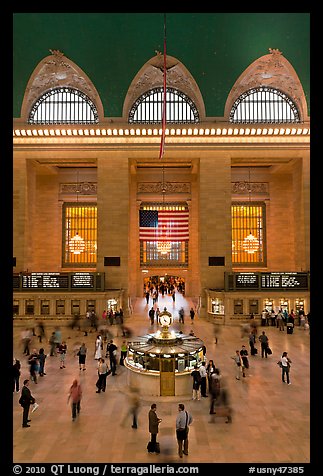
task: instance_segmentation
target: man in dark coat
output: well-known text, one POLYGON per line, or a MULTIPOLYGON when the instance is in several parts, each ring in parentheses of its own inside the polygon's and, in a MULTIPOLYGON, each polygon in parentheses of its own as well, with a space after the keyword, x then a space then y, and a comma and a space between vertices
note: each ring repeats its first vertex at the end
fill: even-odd
POLYGON ((148 446, 148 451, 149 453, 158 452, 157 447, 157 439, 158 427, 161 420, 157 415, 156 413, 157 405, 153 403, 150 410, 149 411, 148 417, 149 423, 149 431, 151 435, 151 440, 148 446))
POLYGON ((30 425, 28 424, 31 420, 28 419, 30 405, 35 403, 35 398, 33 397, 29 388, 29 380, 27 379, 25 380, 24 380, 20 398, 19 401, 20 404, 23 408, 23 418, 22 427, 30 427, 30 425))

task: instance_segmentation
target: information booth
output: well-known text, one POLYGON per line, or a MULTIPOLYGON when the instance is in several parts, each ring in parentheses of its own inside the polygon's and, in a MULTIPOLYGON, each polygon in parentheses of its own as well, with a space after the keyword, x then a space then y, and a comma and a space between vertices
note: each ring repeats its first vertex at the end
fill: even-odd
POLYGON ((200 366, 203 359, 203 341, 196 336, 186 335, 179 332, 170 331, 169 326, 172 321, 171 314, 166 311, 162 311, 159 316, 159 321, 162 326, 162 330, 155 333, 137 337, 131 342, 128 343, 127 356, 125 360, 125 366, 129 369, 128 378, 128 384, 139 388, 142 394, 160 396, 174 396, 189 395, 192 390, 192 380, 191 373, 196 365, 200 366))

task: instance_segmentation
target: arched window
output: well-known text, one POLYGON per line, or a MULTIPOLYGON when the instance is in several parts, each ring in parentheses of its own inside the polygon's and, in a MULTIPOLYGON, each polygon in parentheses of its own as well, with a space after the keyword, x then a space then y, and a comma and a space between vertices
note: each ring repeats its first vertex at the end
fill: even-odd
MULTIPOLYGON (((162 87, 158 87, 148 91, 140 96, 131 107, 128 122, 133 123, 154 124, 162 122, 163 98, 164 91, 162 87)), ((173 123, 181 124, 192 123, 199 123, 199 116, 198 111, 193 101, 185 94, 178 90, 168 87, 166 90, 166 123, 173 123)))
POLYGON ((230 114, 229 119, 231 123, 296 123, 300 122, 299 112, 292 100, 284 93, 276 88, 264 87, 260 87, 256 88, 252 88, 240 95, 233 105, 230 114))
POLYGON ((97 110, 94 104, 86 94, 76 89, 68 87, 61 87, 52 89, 43 94, 34 104, 29 115, 28 123, 33 124, 89 124, 98 123, 98 115, 97 110))

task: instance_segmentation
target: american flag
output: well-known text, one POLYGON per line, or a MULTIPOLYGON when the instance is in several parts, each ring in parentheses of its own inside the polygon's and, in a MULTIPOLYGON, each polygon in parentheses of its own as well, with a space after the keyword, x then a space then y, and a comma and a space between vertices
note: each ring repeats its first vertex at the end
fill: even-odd
POLYGON ((183 209, 173 210, 161 209, 163 210, 140 210, 139 219, 140 225, 140 240, 151 241, 185 241, 189 239, 189 228, 188 224, 189 214, 188 210, 183 209))

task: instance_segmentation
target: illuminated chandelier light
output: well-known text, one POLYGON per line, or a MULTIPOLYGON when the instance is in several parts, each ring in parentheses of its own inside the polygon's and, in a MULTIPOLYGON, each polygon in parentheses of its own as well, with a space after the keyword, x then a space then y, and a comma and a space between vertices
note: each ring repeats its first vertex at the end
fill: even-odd
MULTIPOLYGON (((260 246, 258 238, 253 235, 250 229, 250 231, 249 235, 244 238, 242 245, 243 250, 249 254, 252 254, 258 251, 259 251, 260 246)), ((250 171, 250 166, 249 168, 249 180, 248 184, 249 202, 249 212, 250 214, 251 200, 251 192, 250 171)))
POLYGON ((169 241, 158 241, 157 244, 157 250, 160 254, 165 255, 171 252, 171 242, 169 241))
MULTIPOLYGON (((85 242, 83 238, 78 234, 78 231, 76 231, 76 234, 70 239, 68 247, 70 252, 74 254, 75 255, 80 255, 85 249, 85 242)), ((78 204, 79 183, 78 180, 78 171, 77 173, 77 183, 76 192, 77 204, 78 204)), ((78 225, 78 207, 77 205, 76 210, 77 210, 76 222, 78 225)))
POLYGON ((82 253, 85 249, 85 243, 83 238, 76 232, 76 234, 70 240, 69 244, 69 248, 70 252, 76 255, 78 255, 82 253))
POLYGON ((260 246, 259 243, 258 239, 250 232, 250 234, 244 238, 242 246, 244 251, 245 251, 249 254, 252 254, 258 251, 260 246))

